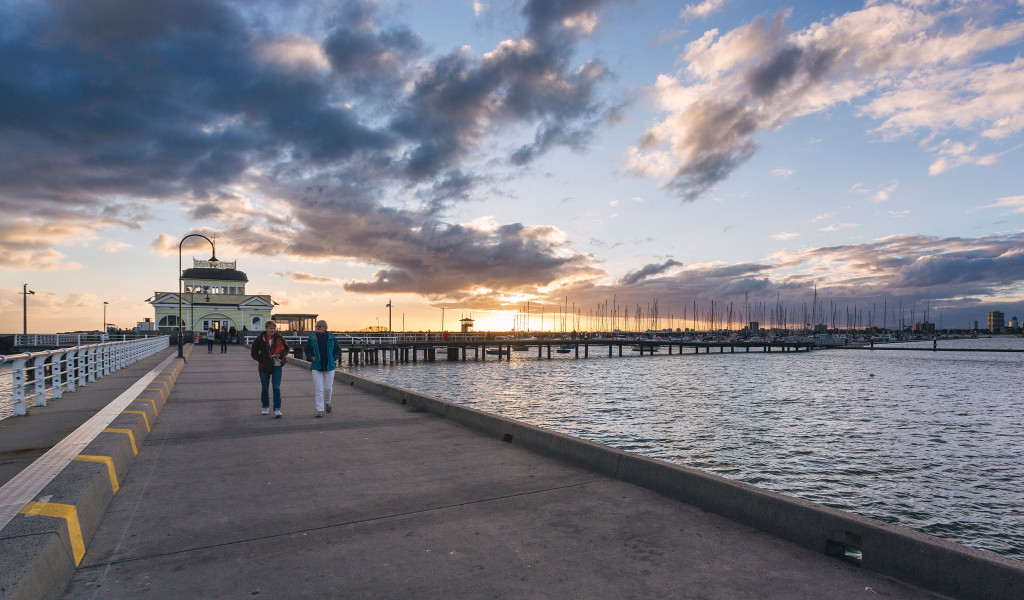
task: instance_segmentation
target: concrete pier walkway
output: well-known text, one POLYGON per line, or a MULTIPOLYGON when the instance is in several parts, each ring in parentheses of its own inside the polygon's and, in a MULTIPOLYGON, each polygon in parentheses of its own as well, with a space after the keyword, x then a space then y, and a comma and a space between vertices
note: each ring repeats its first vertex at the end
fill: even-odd
POLYGON ((111 503, 67 589, 65 598, 563 598, 893 598, 920 599, 938 596, 779 539, 642 488, 562 463, 415 409, 342 385, 336 385, 332 413, 315 420, 309 372, 291 364, 284 369, 282 419, 260 415, 258 375, 245 347, 231 347, 226 355, 198 346, 181 373, 157 421, 111 503))

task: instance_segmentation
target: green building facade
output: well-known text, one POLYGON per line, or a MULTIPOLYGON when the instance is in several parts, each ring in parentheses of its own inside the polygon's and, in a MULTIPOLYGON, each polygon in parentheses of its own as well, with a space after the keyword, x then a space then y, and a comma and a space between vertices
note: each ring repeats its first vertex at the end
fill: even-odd
MULTIPOLYGON (((270 320, 274 303, 268 294, 246 294, 245 289, 248 279, 245 273, 236 269, 237 261, 221 262, 216 266, 212 266, 205 260, 193 259, 193 267, 182 272, 181 319, 184 324, 184 330, 198 333, 226 328, 231 332, 261 331, 265 322, 270 320)), ((154 321, 159 331, 170 333, 178 330, 179 292, 156 291, 150 301, 155 311, 154 321)))

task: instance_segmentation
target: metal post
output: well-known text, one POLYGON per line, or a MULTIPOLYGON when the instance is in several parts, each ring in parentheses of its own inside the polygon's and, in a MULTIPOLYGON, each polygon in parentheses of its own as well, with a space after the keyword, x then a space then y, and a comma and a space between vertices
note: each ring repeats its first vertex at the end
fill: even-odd
POLYGON ((23 284, 23 335, 27 336, 27 295, 34 295, 36 291, 28 290, 27 288, 27 284, 23 284))
POLYGON ((182 238, 179 244, 179 276, 178 299, 178 357, 183 359, 183 342, 182 338, 183 334, 182 321, 182 270, 181 266, 182 256, 182 247, 185 240, 191 237, 201 237, 209 242, 213 250, 211 257, 208 261, 212 267, 216 267, 219 262, 215 255, 215 245, 213 241, 201 234, 190 234, 182 238))

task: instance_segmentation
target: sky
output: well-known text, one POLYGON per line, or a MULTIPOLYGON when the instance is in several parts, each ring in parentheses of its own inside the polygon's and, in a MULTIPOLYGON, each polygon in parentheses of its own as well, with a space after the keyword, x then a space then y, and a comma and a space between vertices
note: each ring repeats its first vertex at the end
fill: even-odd
MULTIPOLYGON (((968 327, 992 310, 1024 315, 1024 0, 700 1, 612 0, 237 0, 52 0, 0 0, 0 333, 47 332, 99 329, 105 321, 128 328, 154 313, 147 301, 155 292, 177 290, 179 242, 193 232, 216 239, 216 256, 248 274, 247 292, 271 294, 281 313, 317 313, 336 331, 389 325, 396 330, 456 330, 459 317, 472 316, 478 330, 703 326, 711 313, 718 323, 745 321, 877 325, 929 320, 944 327, 968 327)), ((183 245, 183 267, 210 256, 209 243, 195 236, 183 245)))

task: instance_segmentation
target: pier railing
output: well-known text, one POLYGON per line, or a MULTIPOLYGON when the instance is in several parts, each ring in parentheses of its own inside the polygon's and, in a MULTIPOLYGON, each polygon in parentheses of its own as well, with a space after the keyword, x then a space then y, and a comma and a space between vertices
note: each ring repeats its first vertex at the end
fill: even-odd
POLYGON ((13 346, 18 347, 64 347, 81 346, 87 344, 152 338, 167 335, 156 332, 136 333, 121 333, 105 334, 96 330, 97 332, 49 334, 15 334, 13 346))
POLYGON ((34 401, 34 407, 46 406, 47 396, 51 399, 61 398, 65 392, 73 392, 77 388, 156 353, 169 347, 169 336, 160 336, 135 340, 101 343, 12 355, 0 356, 0 373, 10 367, 12 380, 13 416, 26 416, 29 402, 34 401))
MULTIPOLYGON (((361 346, 390 345, 412 343, 470 342, 487 341, 488 335, 480 333, 442 332, 390 333, 371 333, 363 335, 354 335, 347 333, 333 332, 340 345, 361 346)), ((311 332, 296 332, 282 331, 281 334, 290 345, 297 343, 304 343, 309 336, 311 332)), ((260 333, 252 333, 244 336, 245 343, 249 346, 260 333)))

